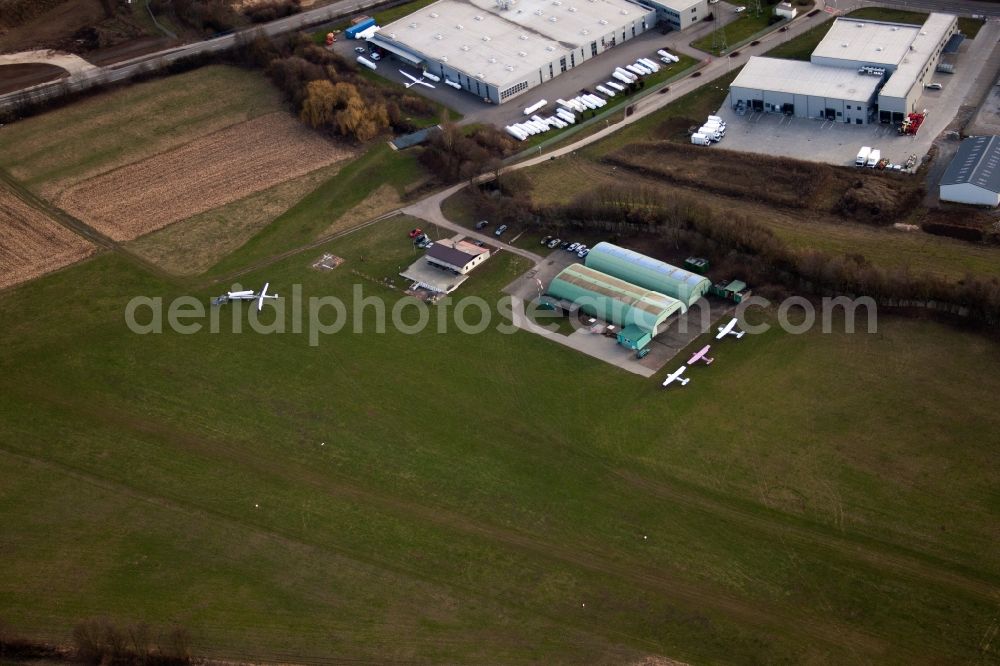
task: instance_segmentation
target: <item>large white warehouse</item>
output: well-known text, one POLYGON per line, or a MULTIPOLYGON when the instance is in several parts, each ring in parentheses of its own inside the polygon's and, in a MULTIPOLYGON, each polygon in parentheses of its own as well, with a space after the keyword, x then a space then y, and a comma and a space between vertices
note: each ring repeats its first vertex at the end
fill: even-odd
POLYGON ((845 18, 836 19, 825 37, 814 50, 808 63, 781 59, 753 58, 734 81, 730 90, 730 104, 735 108, 742 107, 753 111, 778 112, 805 118, 819 118, 854 124, 901 122, 907 114, 917 111, 916 103, 936 67, 941 54, 949 40, 957 31, 957 18, 951 14, 931 13, 922 26, 845 18))
POLYGON ((996 136, 967 137, 961 144, 957 153, 949 165, 940 183, 940 196, 941 200, 976 205, 1000 207, 1000 137, 996 136))
POLYGON ((382 28, 369 41, 407 62, 425 69, 492 103, 503 103, 611 48, 640 34, 656 24, 656 10, 627 0, 439 0, 434 3, 382 28))

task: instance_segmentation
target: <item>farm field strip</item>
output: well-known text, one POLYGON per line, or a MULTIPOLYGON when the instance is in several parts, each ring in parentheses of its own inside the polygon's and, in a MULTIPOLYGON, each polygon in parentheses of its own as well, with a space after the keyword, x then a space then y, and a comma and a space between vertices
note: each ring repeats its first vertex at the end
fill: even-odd
POLYGON ((260 74, 216 64, 167 78, 140 83, 82 100, 74 104, 13 123, 0 129, 0 164, 14 177, 37 193, 52 199, 72 185, 105 172, 159 154, 220 130, 282 109, 280 93, 260 74))
POLYGON ((0 289, 27 281, 90 256, 96 249, 94 245, 50 218, 18 197, 0 183, 0 289))
POLYGON ((58 205, 117 241, 130 240, 188 217, 229 203, 349 157, 352 152, 316 134, 285 113, 277 112, 229 127, 170 151, 89 179, 67 190, 57 201, 58 205))

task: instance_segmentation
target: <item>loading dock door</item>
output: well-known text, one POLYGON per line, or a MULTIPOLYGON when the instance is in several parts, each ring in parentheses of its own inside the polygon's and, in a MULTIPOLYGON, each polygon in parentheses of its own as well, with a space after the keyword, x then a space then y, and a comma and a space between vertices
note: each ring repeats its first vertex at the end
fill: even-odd
POLYGON ((750 100, 750 105, 751 109, 755 112, 762 112, 764 108, 763 100, 759 99, 750 100))
POLYGON ((836 110, 832 108, 826 108, 824 114, 826 119, 831 121, 836 119, 836 110))

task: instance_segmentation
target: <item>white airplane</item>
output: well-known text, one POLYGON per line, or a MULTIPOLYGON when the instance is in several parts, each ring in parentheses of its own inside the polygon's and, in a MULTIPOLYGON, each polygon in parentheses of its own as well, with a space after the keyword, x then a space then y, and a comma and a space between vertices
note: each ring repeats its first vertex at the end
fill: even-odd
POLYGON ((714 358, 708 357, 707 354, 711 348, 710 344, 706 346, 697 352, 689 359, 688 364, 692 365, 699 361, 703 361, 706 365, 711 364, 714 360, 714 358))
POLYGON ((666 378, 662 385, 665 387, 675 381, 679 381, 682 386, 686 385, 691 380, 688 378, 681 378, 682 374, 686 371, 687 367, 682 365, 680 368, 666 378))
POLYGON ((270 283, 266 283, 260 293, 257 293, 252 290, 230 291, 224 296, 213 300, 213 305, 219 305, 231 300, 257 300, 257 311, 261 311, 264 299, 266 298, 273 299, 279 298, 279 294, 266 294, 270 283))
POLYGON ((716 337, 717 340, 721 340, 727 335, 733 335, 738 339, 742 337, 745 333, 745 331, 736 330, 736 326, 738 322, 738 318, 733 318, 730 322, 723 327, 718 328, 718 333, 716 337))
POLYGON ((433 89, 435 86, 423 80, 423 76, 419 77, 415 77, 408 73, 402 70, 398 70, 402 75, 411 80, 411 82, 404 84, 407 89, 412 86, 416 84, 420 84, 433 89))

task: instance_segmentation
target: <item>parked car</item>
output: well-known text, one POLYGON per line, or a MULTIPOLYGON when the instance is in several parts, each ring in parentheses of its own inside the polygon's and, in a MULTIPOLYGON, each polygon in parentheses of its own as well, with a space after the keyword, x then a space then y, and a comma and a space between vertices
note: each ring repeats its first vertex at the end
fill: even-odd
POLYGON ((541 245, 547 245, 550 240, 551 240, 552 236, 548 235, 546 235, 541 239, 540 244, 541 245))
POLYGON ((508 228, 506 224, 502 225, 494 232, 497 237, 501 236, 508 228))
POLYGON ((739 6, 735 8, 734 13, 740 14, 746 11, 746 7, 744 6, 739 6))
POLYGON ((560 247, 563 249, 566 249, 570 244, 570 242, 569 241, 565 241, 560 243, 560 247))
POLYGON ((590 250, 590 249, 585 247, 576 254, 580 258, 584 258, 589 254, 590 250))
POLYGON ((422 230, 419 228, 413 228, 409 233, 409 237, 411 238, 415 238, 422 234, 422 230))
POLYGON ((942 90, 943 86, 939 83, 934 82, 936 83, 930 83, 925 85, 926 88, 932 90, 942 90))
POLYGON ((480 230, 488 226, 489 222, 486 220, 482 220, 478 222, 477 222, 475 226, 475 230, 480 230))
POLYGON ((561 239, 557 238, 555 238, 548 242, 548 248, 553 249, 557 247, 561 243, 561 239))
POLYGON ((375 61, 379 61, 381 59, 381 55, 377 52, 373 52, 370 54, 371 60, 375 61))
POLYGON ((476 240, 478 241, 474 241, 474 244, 479 247, 484 247, 485 245, 486 244, 482 241, 476 240))
POLYGON ((365 55, 366 49, 363 47, 359 46, 354 49, 355 53, 363 55, 364 53, 365 55))
POLYGON ((566 247, 566 251, 574 252, 579 248, 580 244, 575 242, 566 247))

